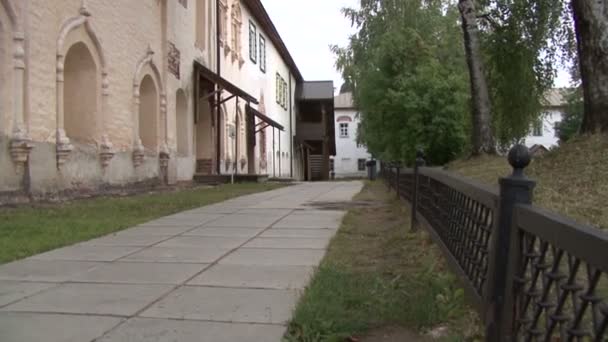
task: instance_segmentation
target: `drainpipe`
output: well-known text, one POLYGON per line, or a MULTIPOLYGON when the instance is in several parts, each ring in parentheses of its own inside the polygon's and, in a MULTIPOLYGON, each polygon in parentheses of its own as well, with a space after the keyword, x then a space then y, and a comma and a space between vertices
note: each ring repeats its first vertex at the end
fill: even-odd
POLYGON ((290 148, 290 159, 289 157, 290 165, 290 178, 293 178, 293 142, 292 121, 293 108, 292 101, 292 75, 290 70, 289 75, 289 136, 290 142, 289 140, 290 148))
MULTIPOLYGON (((221 140, 220 119, 220 109, 221 93, 218 91, 216 95, 216 118, 215 122, 216 126, 216 171, 219 176, 221 173, 220 161, 221 155, 220 151, 221 149, 221 140)), ((221 77, 221 64, 220 59, 221 55, 220 48, 220 32, 221 28, 220 21, 220 5, 219 0, 216 0, 216 59, 217 75, 221 77)), ((219 86, 216 85, 217 90, 219 90, 219 86)))

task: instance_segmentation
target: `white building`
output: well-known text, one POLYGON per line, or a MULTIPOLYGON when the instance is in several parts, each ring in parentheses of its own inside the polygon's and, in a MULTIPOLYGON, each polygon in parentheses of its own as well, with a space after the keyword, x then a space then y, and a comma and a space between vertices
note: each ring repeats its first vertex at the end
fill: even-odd
POLYGON ((530 134, 525 139, 525 144, 530 148, 535 146, 539 147, 541 146, 548 149, 558 145, 559 139, 556 129, 556 125, 561 121, 565 111, 566 103, 564 96, 565 88, 554 88, 547 92, 545 99, 545 105, 543 108, 543 113, 537 122, 535 122, 531 128, 530 134))
POLYGON ((352 93, 348 92, 344 92, 334 98, 335 120, 336 154, 333 160, 333 168, 336 178, 353 177, 363 177, 367 175, 366 163, 371 157, 366 148, 366 147, 357 143, 357 137, 360 121, 357 110, 353 102, 352 93))

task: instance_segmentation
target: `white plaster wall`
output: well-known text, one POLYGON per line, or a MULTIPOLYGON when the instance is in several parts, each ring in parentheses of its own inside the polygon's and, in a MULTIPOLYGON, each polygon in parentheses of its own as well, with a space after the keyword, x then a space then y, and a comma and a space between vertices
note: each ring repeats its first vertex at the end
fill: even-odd
POLYGON ((531 147, 537 144, 542 145, 548 149, 558 145, 559 139, 556 135, 555 128, 555 124, 561 121, 563 116, 562 111, 552 109, 545 112, 542 117, 542 136, 534 136, 531 131, 529 135, 525 138, 525 142, 526 146, 531 147))
MULTIPOLYGON (((267 174, 271 177, 286 178, 290 177, 291 149, 292 138, 289 131, 290 123, 290 111, 281 107, 276 100, 276 75, 277 71, 289 84, 290 70, 267 35, 245 5, 241 3, 242 18, 241 41, 241 53, 245 63, 240 67, 238 61, 233 61, 231 54, 226 54, 223 47, 221 53, 221 75, 247 92, 258 99, 264 94, 266 115, 285 127, 285 131, 280 132, 275 128, 275 140, 273 145, 272 128, 266 128, 267 169, 260 170, 259 155, 259 133, 256 137, 258 141, 255 148, 256 156, 255 164, 257 172, 267 174), (249 23, 251 19, 257 28, 257 60, 255 65, 249 57, 249 23), (266 46, 266 73, 260 71, 259 40, 260 33, 265 38, 266 46), (274 146, 274 165, 273 162, 273 148, 274 146), (278 152, 281 157, 276 157, 278 152)), ((235 123, 236 101, 232 100, 227 103, 228 115, 228 122, 235 123)), ((230 0, 229 4, 228 27, 228 44, 230 44, 232 34, 231 29, 231 7, 232 3, 230 0)), ((292 99, 295 99, 295 80, 292 79, 292 99)), ((233 153, 226 151, 229 158, 233 160, 233 153)), ((245 114, 245 105, 241 100, 242 110, 245 114)), ((241 156, 246 157, 245 150, 241 156)), ((296 134, 294 129, 291 134, 296 134)))
POLYGON ((334 168, 336 178, 345 177, 350 177, 365 176, 368 171, 358 171, 358 159, 364 159, 368 160, 372 157, 364 146, 358 147, 356 141, 358 124, 360 121, 355 110, 349 109, 335 109, 335 126, 336 148, 336 155, 334 158, 334 168), (348 138, 341 138, 340 134, 338 118, 342 116, 346 116, 350 117, 352 121, 349 124, 349 133, 348 138))

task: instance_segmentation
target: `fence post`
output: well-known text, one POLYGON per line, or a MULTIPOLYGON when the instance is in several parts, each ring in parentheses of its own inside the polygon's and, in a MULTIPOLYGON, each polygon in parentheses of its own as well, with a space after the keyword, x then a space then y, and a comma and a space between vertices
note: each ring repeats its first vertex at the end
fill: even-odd
POLYGON ((397 162, 396 167, 396 182, 395 187, 397 199, 400 199, 400 166, 401 166, 399 162, 397 162))
POLYGON ((526 146, 519 144, 511 148, 508 154, 508 160, 513 169, 513 174, 499 179, 500 191, 498 219, 495 225, 488 262, 488 278, 486 304, 486 341, 511 341, 516 337, 512 336, 514 315, 513 298, 510 288, 509 280, 514 278, 514 274, 508 274, 516 271, 508 266, 518 251, 511 249, 512 228, 514 209, 517 204, 531 204, 535 182, 527 178, 524 173, 524 169, 528 166, 531 160, 530 152, 526 146))
POLYGON ((416 219, 418 203, 419 183, 419 168, 425 166, 424 153, 420 148, 416 153, 416 157, 414 169, 414 181, 412 199, 411 218, 411 222, 410 231, 417 231, 417 217, 416 219))

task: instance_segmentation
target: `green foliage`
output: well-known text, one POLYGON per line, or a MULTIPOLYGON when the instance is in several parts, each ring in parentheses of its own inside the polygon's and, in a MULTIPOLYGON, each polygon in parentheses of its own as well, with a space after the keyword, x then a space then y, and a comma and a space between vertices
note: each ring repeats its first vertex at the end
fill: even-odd
POLYGON ((420 328, 429 328, 463 314, 464 291, 456 286, 456 278, 446 273, 437 272, 430 268, 418 273, 413 273, 406 277, 401 277, 392 279, 377 273, 359 273, 345 270, 341 267, 325 263, 318 270, 313 281, 308 287, 297 308, 287 334, 287 341, 309 342, 322 341, 345 341, 348 337, 359 334, 379 325, 394 324, 420 328))
MULTIPOLYGON (((455 158, 467 149, 470 133, 470 92, 458 11, 453 0, 422 0, 400 1, 362 0, 360 9, 345 9, 344 13, 359 30, 351 39, 347 48, 331 47, 338 57, 336 65, 342 72, 346 82, 354 87, 354 99, 361 112, 363 132, 360 137, 374 155, 384 159, 399 159, 411 162, 415 150, 419 147, 425 148, 432 164, 442 164, 455 158)), ((574 59, 575 39, 570 9, 566 0, 476 0, 480 28, 480 35, 492 105, 493 132, 500 147, 508 146, 526 136, 530 126, 541 114, 543 96, 552 85, 558 65, 566 65, 574 59)))
POLYGON ((567 2, 563 0, 481 0, 478 13, 483 13, 481 22, 482 36, 482 48, 487 60, 486 65, 493 105, 493 129, 499 145, 508 146, 526 136, 532 123, 541 116, 543 96, 552 87, 557 66, 571 59, 574 49, 574 36, 567 2))
POLYGON ((567 107, 562 119, 557 128, 558 135, 561 142, 565 142, 579 134, 584 114, 584 104, 582 94, 582 88, 576 88, 566 95, 567 107))
POLYGON ((354 86, 354 99, 360 111, 362 124, 361 140, 373 154, 383 159, 412 160, 417 148, 425 148, 431 164, 443 164, 457 157, 464 150, 467 140, 468 87, 460 34, 457 25, 457 11, 452 7, 446 7, 440 2, 412 1, 387 2, 377 1, 362 1, 361 10, 345 9, 345 13, 359 28, 359 32, 351 38, 349 46, 345 48, 332 47, 338 57, 337 66, 343 73, 346 80, 354 86))

